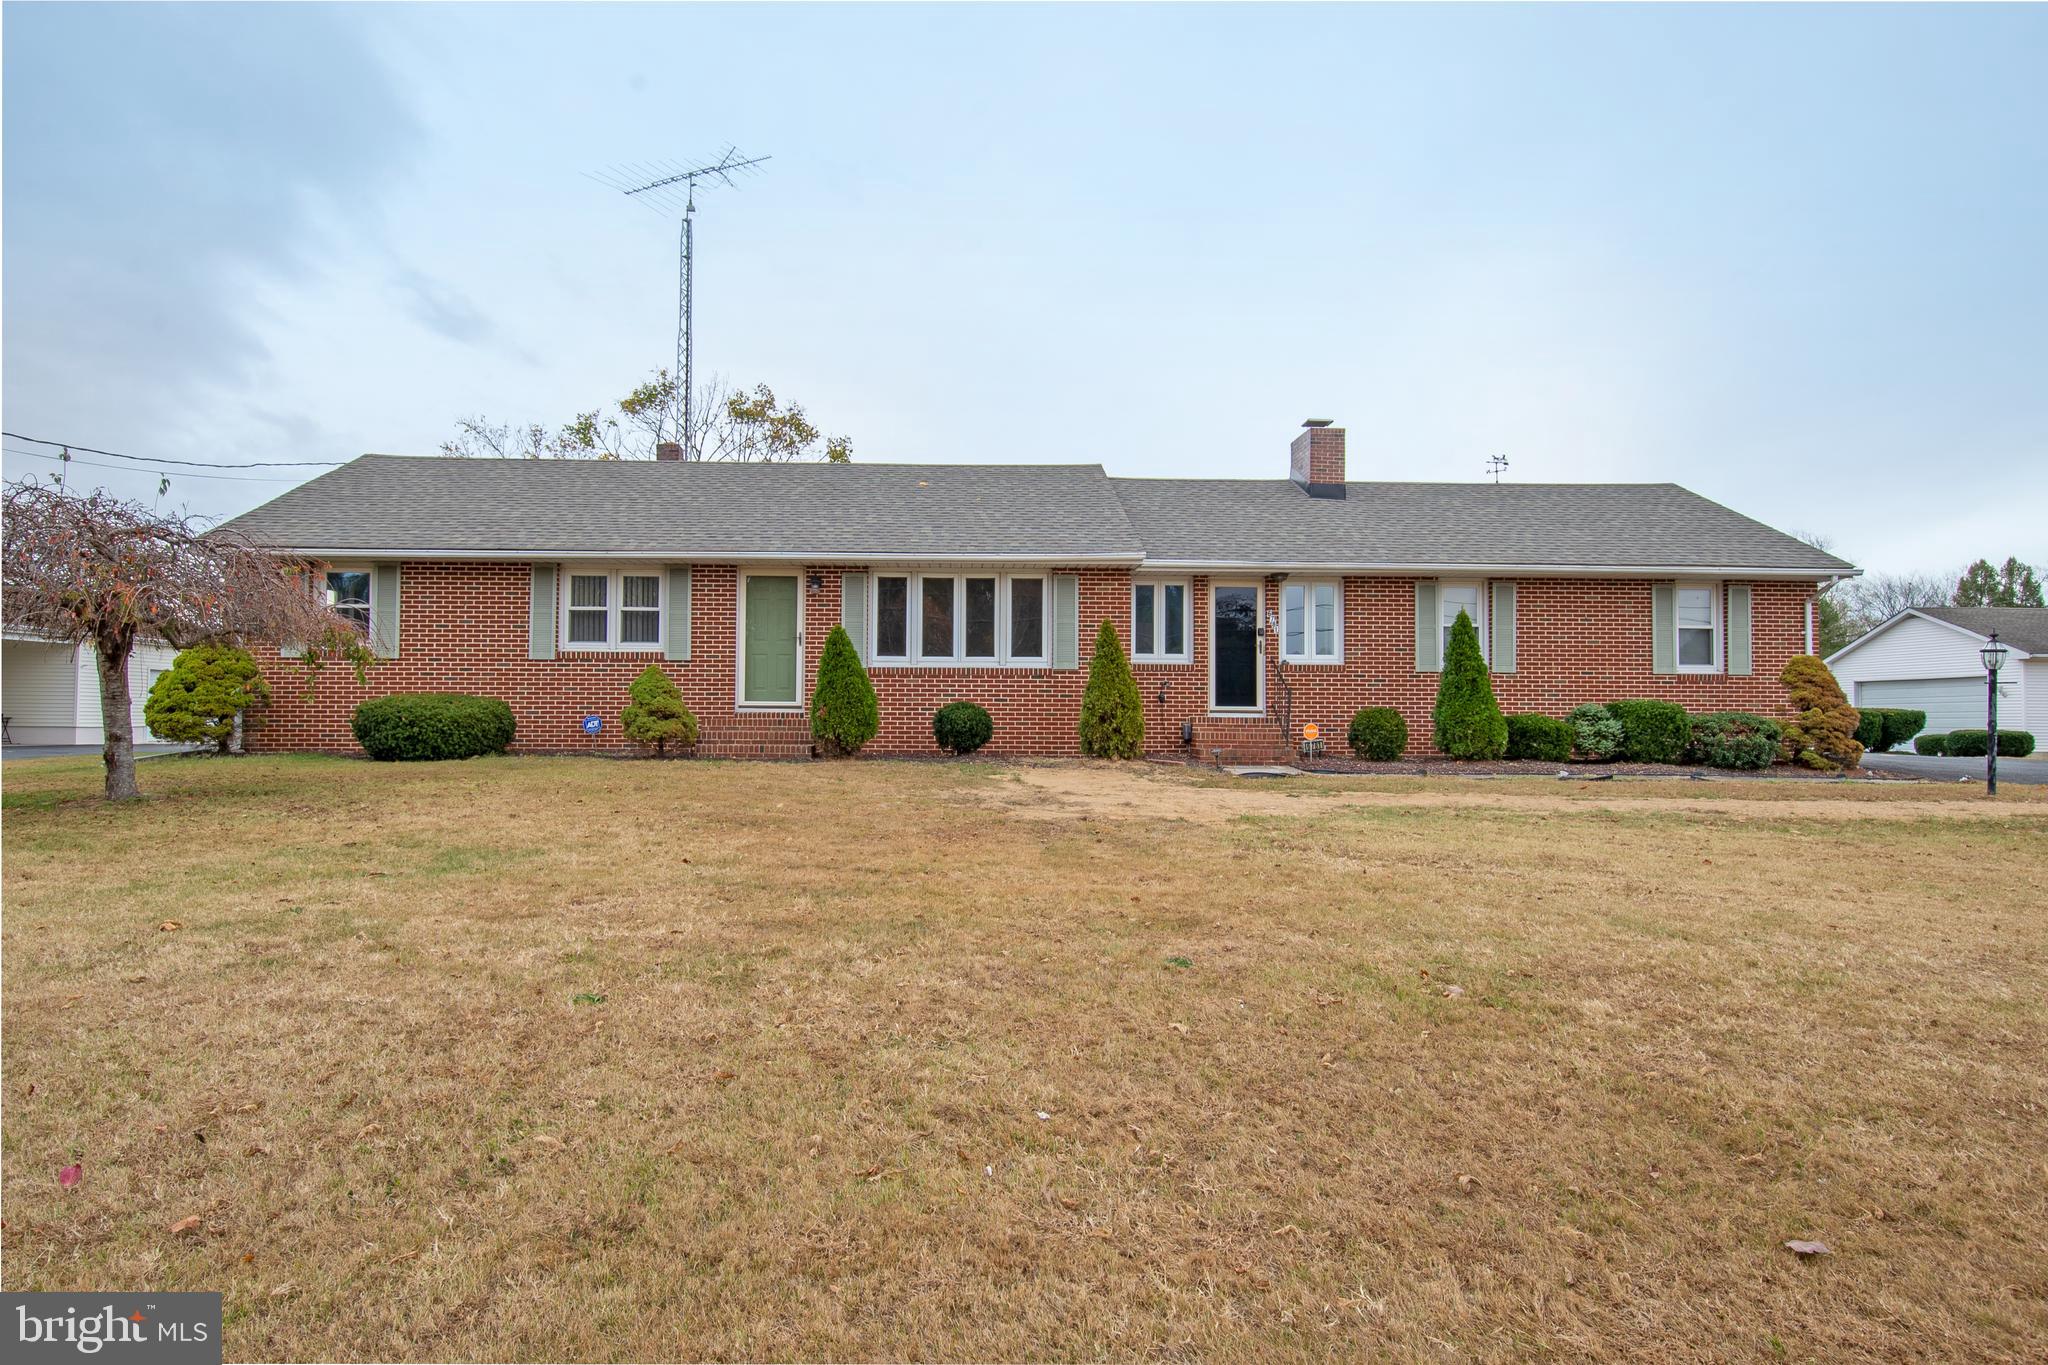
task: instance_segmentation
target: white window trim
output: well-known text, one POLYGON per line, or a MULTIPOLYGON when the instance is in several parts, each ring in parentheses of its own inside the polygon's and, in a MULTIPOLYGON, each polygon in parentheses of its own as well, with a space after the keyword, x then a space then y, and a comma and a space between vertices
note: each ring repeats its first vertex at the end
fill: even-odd
POLYGON ((1439 668, 1448 652, 1448 630, 1456 618, 1445 621, 1446 589, 1473 589, 1476 595, 1476 612, 1473 616, 1473 623, 1478 636, 1482 657, 1490 666, 1491 640, 1489 617, 1489 586, 1486 580, 1440 580, 1438 585, 1440 654, 1439 668))
POLYGON ((1297 580, 1290 577, 1279 583, 1278 642, 1279 656, 1286 664, 1304 666, 1323 666, 1342 665, 1344 657, 1344 596, 1342 580, 1328 577, 1297 580), (1316 589, 1322 586, 1333 587, 1335 594, 1334 654, 1315 654, 1314 598, 1316 589), (1286 599, 1287 589, 1301 587, 1303 594, 1304 626, 1303 638, 1304 652, 1292 653, 1287 650, 1286 599))
POLYGON ((366 577, 366 622, 363 635, 365 640, 374 640, 376 627, 375 588, 375 567, 367 562, 351 562, 347 563, 327 563, 322 571, 319 584, 322 603, 327 602, 327 574, 358 573, 366 577))
POLYGON ((1185 664, 1192 660, 1192 588, 1190 580, 1174 577, 1156 577, 1147 575, 1133 578, 1129 618, 1129 638, 1132 644, 1131 660, 1135 663, 1162 664, 1185 664), (1154 651, 1144 652, 1137 651, 1137 589, 1147 586, 1154 588, 1155 611, 1154 624, 1154 651), (1169 652, 1162 647, 1166 637, 1165 622, 1165 589, 1171 586, 1182 587, 1182 650, 1169 652))
POLYGON ((1697 582, 1679 582, 1674 585, 1672 597, 1672 659, 1677 672, 1692 674, 1715 674, 1723 671, 1722 587, 1719 583, 1697 582), (1712 661, 1705 665, 1689 665, 1682 662, 1682 628, 1680 624, 1679 596, 1687 590, 1704 591, 1707 595, 1709 610, 1709 624, 1712 640, 1712 661))
POLYGON ((668 587, 665 567, 657 564, 621 563, 579 564, 564 565, 560 574, 557 632, 558 649, 571 652, 642 653, 661 654, 665 652, 668 609, 668 587), (606 599, 606 639, 604 643, 571 641, 569 627, 574 577, 606 576, 609 580, 606 599), (628 576, 653 577, 656 582, 657 639, 651 642, 620 643, 620 614, 623 609, 622 578, 628 576))
POLYGON ((973 669, 1050 667, 1053 626, 1051 618, 1051 574, 1042 572, 1009 574, 995 569, 962 569, 955 571, 924 573, 914 571, 890 572, 869 568, 866 651, 872 668, 934 668, 973 669), (996 579, 995 623, 995 655, 965 657, 967 579, 996 579), (923 583, 928 579, 946 579, 954 582, 954 615, 951 652, 943 655, 925 653, 923 646, 923 583), (1011 635, 1012 585, 1023 580, 1040 584, 1041 604, 1040 654, 1013 655, 1011 635), (886 656, 879 653, 880 617, 880 585, 884 578, 906 580, 905 629, 905 655, 886 656))

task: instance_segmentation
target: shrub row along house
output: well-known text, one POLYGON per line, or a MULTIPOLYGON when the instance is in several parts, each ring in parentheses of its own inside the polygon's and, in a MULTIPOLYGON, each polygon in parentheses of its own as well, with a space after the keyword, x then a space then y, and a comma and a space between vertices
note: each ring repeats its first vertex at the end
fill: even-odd
POLYGON ((1410 752, 1426 752, 1445 645, 1460 610, 1475 622, 1502 707, 1561 716, 1588 699, 1663 698, 1695 711, 1786 711, 1778 674, 1790 656, 1813 652, 1816 589, 1856 570, 1839 559, 1674 485, 1512 485, 1348 481, 1343 429, 1313 420, 1292 440, 1289 478, 1240 480, 1110 478, 1099 465, 734 464, 683 462, 674 446, 650 463, 363 456, 233 521, 229 530, 320 564, 331 599, 363 625, 380 659, 363 687, 331 670, 311 694, 282 685, 250 734, 253 748, 353 751, 348 716, 366 695, 455 690, 505 698, 516 716, 519 751, 629 751, 617 721, 631 681, 653 660, 674 678, 701 724, 696 753, 727 756, 807 754, 811 740, 804 709, 830 627, 845 625, 872 677, 882 719, 872 752, 930 752, 933 710, 956 699, 980 703, 995 719, 991 753, 1074 754, 1082 693, 1100 625, 1110 622, 1130 656, 1144 704, 1146 749, 1261 759, 1290 752, 1308 723, 1338 742, 1360 707, 1394 706, 1407 718, 1410 752))

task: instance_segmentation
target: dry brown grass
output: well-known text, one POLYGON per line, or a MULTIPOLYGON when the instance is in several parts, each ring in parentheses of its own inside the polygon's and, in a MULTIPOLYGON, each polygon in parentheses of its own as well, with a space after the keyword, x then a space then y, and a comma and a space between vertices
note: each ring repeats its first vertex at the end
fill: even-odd
POLYGON ((1327 780, 1235 787, 1188 774, 1081 766, 667 764, 508 759, 419 767, 278 758, 145 763, 146 805, 101 807, 87 763, 9 764, 5 770, 4 1177, 6 1287, 223 1289, 229 1358, 1495 1358, 1550 1356, 2041 1359, 2048 1349, 2048 802, 2024 792, 1993 806, 1956 788, 1327 780), (1793 1236, 1826 1240, 1837 1254, 1801 1264, 1780 1245, 1793 1236), (78 1157, 84 1184, 61 1193, 56 1168, 78 1157))

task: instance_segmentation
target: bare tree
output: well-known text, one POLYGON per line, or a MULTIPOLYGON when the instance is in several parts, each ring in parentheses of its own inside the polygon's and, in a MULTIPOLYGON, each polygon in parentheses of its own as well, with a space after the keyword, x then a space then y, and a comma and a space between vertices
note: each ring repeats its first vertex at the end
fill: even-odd
POLYGON ((1843 585, 1846 614, 1861 634, 1908 608, 1950 605, 1957 574, 1872 574, 1843 585))
POLYGON ((204 533, 192 517, 158 514, 97 489, 86 495, 25 479, 6 486, 4 543, 0 543, 0 591, 7 625, 59 643, 91 643, 97 656, 104 731, 105 790, 110 801, 139 797, 135 770, 128 665, 137 639, 155 637, 181 649, 202 643, 276 642, 300 645, 309 670, 335 658, 347 661, 361 674, 372 655, 352 624, 330 610, 315 592, 309 567, 220 532, 204 533))
POLYGON ((610 408, 577 413, 570 421, 552 430, 537 422, 516 426, 479 415, 458 419, 456 435, 441 444, 444 455, 502 458, 590 458, 607 460, 650 459, 661 442, 680 441, 691 460, 781 462, 804 460, 851 461, 851 441, 845 436, 824 436, 798 403, 783 403, 766 384, 735 391, 717 376, 701 387, 686 442, 679 435, 682 419, 679 385, 665 368, 632 389, 610 408))

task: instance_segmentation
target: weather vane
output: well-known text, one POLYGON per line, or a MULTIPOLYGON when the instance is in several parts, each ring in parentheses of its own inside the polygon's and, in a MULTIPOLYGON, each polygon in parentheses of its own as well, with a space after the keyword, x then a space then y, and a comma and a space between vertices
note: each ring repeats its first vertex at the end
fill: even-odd
POLYGON ((1488 458, 1487 464, 1495 485, 1499 483, 1502 472, 1507 468, 1510 460, 1503 454, 1496 454, 1488 458))

